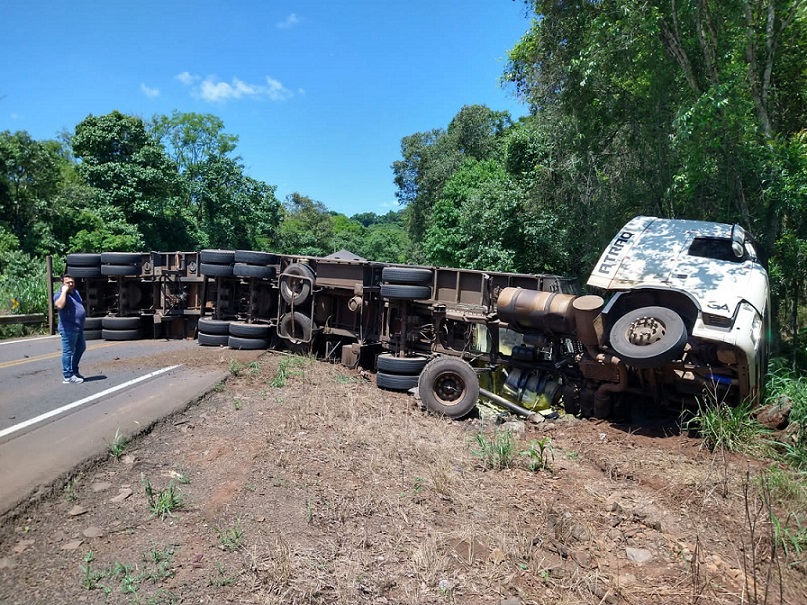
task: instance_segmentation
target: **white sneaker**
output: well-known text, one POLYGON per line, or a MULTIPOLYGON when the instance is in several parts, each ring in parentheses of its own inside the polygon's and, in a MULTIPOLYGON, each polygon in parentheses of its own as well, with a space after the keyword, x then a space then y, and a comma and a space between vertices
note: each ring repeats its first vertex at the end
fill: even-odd
POLYGON ((84 379, 78 376, 71 376, 71 377, 63 379, 63 384, 74 384, 83 383, 84 379))

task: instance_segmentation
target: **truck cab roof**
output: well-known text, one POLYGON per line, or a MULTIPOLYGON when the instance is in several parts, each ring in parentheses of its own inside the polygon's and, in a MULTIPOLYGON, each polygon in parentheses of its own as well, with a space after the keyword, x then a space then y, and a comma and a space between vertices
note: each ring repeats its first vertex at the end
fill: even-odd
POLYGON ((624 291, 639 288, 668 288, 686 292, 703 309, 715 314, 731 317, 740 301, 746 300, 761 312, 765 309, 768 293, 767 274, 759 262, 753 244, 738 225, 702 221, 665 219, 640 215, 627 223, 602 253, 586 285, 613 291, 624 291))

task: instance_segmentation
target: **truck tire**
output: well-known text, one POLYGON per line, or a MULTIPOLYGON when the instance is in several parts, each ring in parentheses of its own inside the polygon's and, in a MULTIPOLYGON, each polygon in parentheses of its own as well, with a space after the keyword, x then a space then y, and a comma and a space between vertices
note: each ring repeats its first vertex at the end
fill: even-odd
POLYGON ((102 329, 102 335, 104 340, 115 341, 120 341, 137 340, 142 338, 142 329, 102 329))
POLYGON ((213 277, 233 277, 233 265, 229 264, 216 264, 202 263, 200 266, 200 273, 203 275, 213 277))
POLYGON ((103 264, 100 268, 102 275, 111 276, 136 276, 140 274, 141 270, 141 266, 136 264, 103 264))
POLYGON ((258 265, 242 263, 235 263, 232 270, 233 274, 238 277, 261 278, 270 279, 275 276, 275 267, 271 266, 258 265))
POLYGON ((315 278, 315 273, 309 266, 301 263, 291 263, 282 273, 283 276, 291 276, 291 279, 281 279, 280 284, 280 292, 282 297, 288 304, 296 306, 305 303, 311 294, 313 282, 315 278))
POLYGON ((101 255, 98 253, 71 253, 66 255, 66 265, 75 269, 77 267, 99 267, 101 263, 101 255))
POLYGON ((102 317, 102 328, 108 330, 128 330, 139 329, 141 326, 141 316, 136 316, 132 317, 102 317))
POLYGON ((687 341, 688 334, 682 319, 675 311, 664 307, 653 306, 639 308, 626 313, 614 323, 609 335, 611 346, 620 358, 626 363, 637 368, 650 368, 662 365, 680 356, 687 341))
POLYGON ((430 284, 433 278, 433 271, 429 269, 414 267, 384 267, 382 270, 382 281, 397 284, 430 284))
POLYGON ((65 273, 74 277, 75 278, 89 278, 100 277, 102 276, 101 267, 100 265, 90 266, 79 266, 67 265, 65 273))
POLYGON ((456 419, 466 416, 475 408, 479 395, 479 381, 476 373, 470 364, 459 358, 440 356, 430 361, 420 374, 418 385, 418 393, 425 407, 432 412, 456 419))
POLYGON ((431 289, 429 286, 415 285, 382 284, 380 290, 381 297, 389 299, 406 300, 423 300, 431 298, 431 289))
POLYGON ((281 318, 277 329, 280 337, 294 344, 302 342, 310 342, 312 337, 313 329, 313 324, 312 319, 300 312, 290 312, 284 314, 281 318))
POLYGON ((271 328, 270 324, 231 322, 229 326, 229 334, 233 336, 248 338, 256 338, 269 339, 271 336, 271 328))
POLYGON ((268 339, 258 338, 246 338, 231 335, 228 339, 228 346, 233 349, 248 350, 268 349, 270 345, 270 341, 268 339))
POLYGON ((116 252, 104 252, 100 254, 100 261, 102 264, 119 265, 140 265, 144 256, 140 253, 116 252))
POLYGON ((241 263, 253 265, 259 265, 263 266, 268 265, 275 265, 279 263, 279 259, 277 255, 272 253, 259 251, 243 250, 236 250, 234 253, 234 263, 241 263))
POLYGON ((84 329, 85 331, 92 330, 100 330, 103 326, 103 317, 87 317, 85 320, 84 329))
POLYGON ((396 391, 407 391, 418 386, 418 376, 411 376, 394 374, 390 374, 383 372, 378 372, 376 376, 376 384, 378 388, 396 391))
POLYGON ((228 320, 219 320, 203 317, 199 317, 197 324, 197 328, 200 333, 204 333, 212 335, 229 335, 230 325, 232 322, 228 320))
POLYGON ((226 265, 234 263, 235 252, 231 250, 211 249, 202 249, 199 254, 200 263, 226 265))
POLYGON ((228 346, 229 342, 229 334, 209 334, 202 332, 198 332, 198 343, 202 346, 228 346))
POLYGON ((384 353, 377 357, 377 371, 392 374, 412 376, 418 376, 430 359, 425 356, 419 356, 398 357, 389 353, 384 353))

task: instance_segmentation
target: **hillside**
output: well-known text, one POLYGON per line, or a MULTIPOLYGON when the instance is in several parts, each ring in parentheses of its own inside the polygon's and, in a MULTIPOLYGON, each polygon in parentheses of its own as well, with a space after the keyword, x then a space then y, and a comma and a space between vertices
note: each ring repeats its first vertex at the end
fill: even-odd
POLYGON ((216 363, 231 369, 231 377, 217 390, 115 452, 121 456, 89 464, 28 507, 4 519, 0 536, 0 600, 3 604, 146 603, 350 603, 575 604, 588 603, 665 604, 807 603, 807 566, 803 553, 786 551, 772 539, 772 520, 786 519, 778 493, 760 461, 703 449, 701 441, 667 426, 630 426, 564 417, 537 424, 511 420, 498 425, 494 415, 457 422, 425 414, 413 396, 376 389, 371 375, 304 358, 268 353, 248 367, 229 361, 225 350, 216 363), (494 468, 511 457, 509 467, 494 468))

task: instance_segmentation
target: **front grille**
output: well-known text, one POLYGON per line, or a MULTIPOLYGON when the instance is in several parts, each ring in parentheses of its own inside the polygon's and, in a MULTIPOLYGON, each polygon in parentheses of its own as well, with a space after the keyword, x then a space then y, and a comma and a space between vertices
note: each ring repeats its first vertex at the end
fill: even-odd
POLYGON ((707 313, 703 313, 702 316, 704 324, 712 327, 725 328, 731 328, 733 323, 733 319, 722 316, 707 313))

